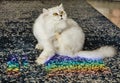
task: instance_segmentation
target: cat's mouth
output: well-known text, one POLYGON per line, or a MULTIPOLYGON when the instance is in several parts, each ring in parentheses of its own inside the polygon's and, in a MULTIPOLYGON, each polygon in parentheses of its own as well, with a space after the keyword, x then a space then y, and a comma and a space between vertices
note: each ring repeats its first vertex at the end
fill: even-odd
POLYGON ((63 20, 62 16, 61 19, 62 20, 63 20))
POLYGON ((59 20, 60 21, 65 21, 66 19, 61 17, 59 20))

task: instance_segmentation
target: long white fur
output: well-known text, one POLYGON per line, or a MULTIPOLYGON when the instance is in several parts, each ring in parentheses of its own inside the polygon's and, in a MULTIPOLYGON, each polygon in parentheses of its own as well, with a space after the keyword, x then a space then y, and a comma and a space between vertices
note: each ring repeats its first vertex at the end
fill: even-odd
POLYGON ((37 59, 36 62, 39 64, 43 64, 48 60, 56 53, 60 55, 66 55, 72 57, 81 56, 79 57, 90 58, 100 58, 111 57, 115 55, 115 49, 113 47, 105 46, 95 50, 91 51, 82 51, 82 50, 84 43, 85 39, 85 35, 83 31, 79 25, 72 19, 68 18, 66 12, 65 12, 63 7, 62 4, 61 5, 51 8, 47 9, 43 9, 43 13, 37 18, 34 24, 33 31, 34 35, 36 38, 38 42, 38 44, 36 46, 37 49, 43 49, 43 51, 37 59), (61 11, 63 11, 62 16, 61 18, 61 11), (54 15, 54 13, 56 13, 59 15, 54 15), (57 36, 56 34, 57 32, 57 36))

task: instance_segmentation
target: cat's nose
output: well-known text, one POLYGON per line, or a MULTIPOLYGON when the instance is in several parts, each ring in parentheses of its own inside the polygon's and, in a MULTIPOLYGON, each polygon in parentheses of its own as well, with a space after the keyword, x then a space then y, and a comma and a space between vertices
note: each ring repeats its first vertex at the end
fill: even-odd
POLYGON ((62 16, 63 15, 60 15, 61 19, 63 19, 62 16))

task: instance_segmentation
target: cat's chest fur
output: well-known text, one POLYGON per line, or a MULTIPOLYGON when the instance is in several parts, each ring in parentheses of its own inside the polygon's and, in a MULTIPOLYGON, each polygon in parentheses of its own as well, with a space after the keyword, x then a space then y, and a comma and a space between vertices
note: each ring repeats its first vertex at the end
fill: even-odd
POLYGON ((46 22, 46 29, 45 29, 47 33, 49 36, 53 36, 56 37, 56 34, 59 34, 63 32, 67 27, 67 22, 65 21, 53 22, 54 21, 50 21, 46 22))

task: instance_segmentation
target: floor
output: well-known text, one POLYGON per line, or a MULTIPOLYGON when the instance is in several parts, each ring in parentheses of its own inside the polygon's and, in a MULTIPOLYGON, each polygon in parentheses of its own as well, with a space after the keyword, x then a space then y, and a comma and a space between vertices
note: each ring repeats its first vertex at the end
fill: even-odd
POLYGON ((120 28, 120 0, 113 1, 107 0, 106 1, 100 0, 87 0, 89 4, 90 4, 97 10, 110 20, 112 22, 120 28))
MULTIPOLYGON (((101 14, 97 11, 89 4, 84 0, 31 0, 8 0, 1 0, 0 3, 0 83, 119 83, 120 81, 120 29, 112 23, 101 14), (32 31, 34 22, 41 13, 43 8, 49 8, 57 5, 61 3, 63 3, 65 10, 69 17, 74 19, 80 26, 83 30, 85 34, 85 38, 84 50, 91 50, 96 49, 102 46, 108 45, 109 46, 114 46, 118 51, 117 55, 111 58, 105 58, 104 61, 105 66, 106 66, 111 69, 111 73, 107 75, 106 67, 104 70, 106 71, 99 70, 97 65, 95 65, 92 63, 97 60, 94 60, 91 62, 88 58, 88 61, 84 59, 80 59, 93 64, 94 66, 90 65, 91 67, 87 64, 90 69, 95 69, 100 73, 90 72, 88 68, 87 70, 91 73, 90 74, 86 74, 83 72, 77 73, 73 71, 71 73, 67 72, 67 75, 64 71, 59 70, 62 74, 58 76, 48 76, 49 71, 48 73, 45 69, 47 67, 43 65, 38 65, 35 63, 36 57, 37 59, 40 54, 42 52, 35 49, 35 45, 37 44, 37 41, 34 36, 32 31), (27 66, 28 67, 24 66, 24 59, 25 61, 24 55, 28 58, 28 62, 27 66), (17 62, 17 67, 12 68, 13 64, 14 62, 15 66, 17 62), (7 70, 11 67, 11 70, 7 72, 7 70), (97 68, 92 68, 95 67, 97 68), (17 70, 19 71, 14 71, 17 70)), ((61 62, 61 56, 57 56, 57 59, 55 59, 58 63, 54 63, 54 67, 58 68, 60 64, 64 62, 64 61, 68 61, 65 57, 63 57, 61 62), (57 64, 58 66, 55 65, 57 64)), ((75 61, 69 61, 72 65, 69 65, 68 70, 70 70, 71 66, 77 64, 78 66, 77 60, 75 61)), ((81 67, 83 71, 85 71, 86 67, 83 63, 81 67)), ((75 68, 77 72, 78 67, 73 67, 75 68)), ((80 61, 78 62, 82 63, 84 62, 80 61)), ((98 60, 97 64, 99 63, 98 60)))

